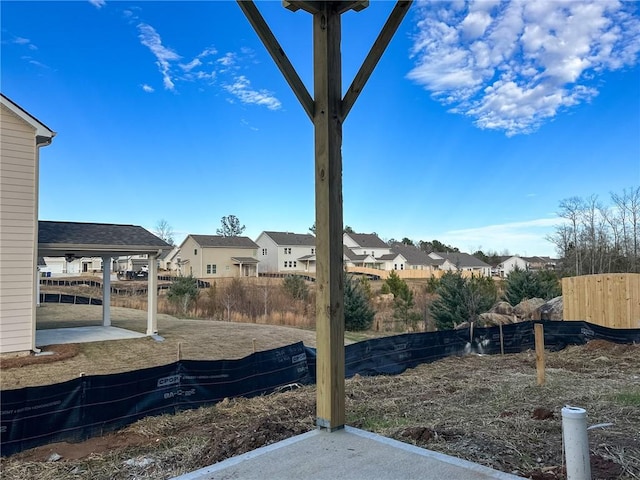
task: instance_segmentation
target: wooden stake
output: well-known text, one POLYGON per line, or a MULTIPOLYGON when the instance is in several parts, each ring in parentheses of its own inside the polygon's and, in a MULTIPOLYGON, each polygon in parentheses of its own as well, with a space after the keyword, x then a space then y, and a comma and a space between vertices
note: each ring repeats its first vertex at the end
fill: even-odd
POLYGON ((503 328, 502 324, 499 324, 500 345, 501 355, 504 355, 504 345, 503 328))
POLYGON ((256 353, 256 339, 254 338, 252 339, 253 349, 253 353, 256 353))
POLYGON ((177 361, 180 361, 182 358, 181 345, 183 344, 180 342, 178 342, 177 349, 177 361))
POLYGON ((540 387, 545 384, 545 361, 544 332, 544 328, 542 324, 535 324, 534 328, 535 338, 536 361, 537 377, 537 383, 540 387))

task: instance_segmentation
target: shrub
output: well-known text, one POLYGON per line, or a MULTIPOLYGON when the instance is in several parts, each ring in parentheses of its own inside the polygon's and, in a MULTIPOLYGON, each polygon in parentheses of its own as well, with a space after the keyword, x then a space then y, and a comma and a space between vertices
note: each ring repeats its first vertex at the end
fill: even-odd
POLYGON ((168 291, 167 297, 170 302, 179 307, 182 314, 186 314, 190 305, 196 298, 198 294, 198 285, 197 280, 192 275, 184 277, 177 277, 171 284, 168 291))
POLYGON ((308 287, 305 281, 302 277, 295 275, 290 275, 285 277, 282 284, 284 290, 292 299, 297 300, 306 300, 308 293, 308 287))
POLYGON ((522 270, 517 268, 506 277, 505 284, 505 291, 504 296, 506 301, 515 306, 524 300, 535 298, 541 298, 547 300, 558 296, 562 293, 557 276, 554 271, 541 271, 535 272, 528 270, 522 270))
POLYGON ((360 281, 354 279, 345 273, 344 278, 344 307, 345 329, 352 331, 360 331, 370 329, 373 323, 375 312, 370 306, 369 301, 360 281))
POLYGON ((497 299, 497 290, 494 281, 489 277, 479 277, 463 278, 461 273, 447 272, 441 278, 436 289, 437 299, 431 304, 430 309, 438 329, 448 329, 453 328, 457 325, 466 321, 472 322, 476 320, 478 315, 490 309, 497 299))

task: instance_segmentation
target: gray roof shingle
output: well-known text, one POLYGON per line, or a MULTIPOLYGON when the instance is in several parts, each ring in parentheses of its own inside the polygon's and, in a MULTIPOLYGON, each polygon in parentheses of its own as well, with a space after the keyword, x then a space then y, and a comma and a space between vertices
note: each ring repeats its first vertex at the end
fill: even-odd
POLYGON ((161 249, 171 249, 170 245, 152 233, 139 226, 131 225, 73 222, 39 221, 38 244, 57 245, 55 244, 70 245, 115 246, 127 247, 132 246, 140 246, 157 247, 161 249))
POLYGON ((408 264, 413 265, 424 265, 431 266, 436 265, 435 260, 429 257, 427 253, 412 245, 407 245, 403 243, 397 242, 391 245, 392 252, 399 253, 406 259, 408 264))
POLYGON ((268 235, 278 246, 305 246, 314 247, 316 243, 316 238, 310 234, 299 234, 287 232, 283 232, 265 231, 264 234, 268 235))
POLYGON ((460 252, 453 252, 449 253, 443 252, 434 252, 436 255, 440 256, 460 268, 471 267, 475 267, 490 268, 490 265, 469 254, 460 252))
POLYGON ((203 248, 209 247, 234 248, 249 248, 256 249, 260 247, 249 238, 244 236, 230 236, 208 235, 189 235, 203 248))
POLYGON ((365 248, 389 248, 389 245, 387 244, 374 233, 370 234, 348 233, 346 234, 357 243, 360 247, 365 248))

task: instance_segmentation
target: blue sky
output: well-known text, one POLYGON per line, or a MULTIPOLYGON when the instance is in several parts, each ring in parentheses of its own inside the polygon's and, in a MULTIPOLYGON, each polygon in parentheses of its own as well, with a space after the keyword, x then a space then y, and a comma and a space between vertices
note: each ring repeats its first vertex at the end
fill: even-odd
MULTIPOLYGON (((344 222, 358 232, 376 232, 383 238, 437 239, 469 252, 478 248, 528 255, 554 255, 554 247, 544 239, 559 222, 555 215, 562 198, 596 195, 607 204, 612 193, 640 184, 640 3, 608 1, 415 2, 345 122, 343 133, 344 222)), ((137 224, 153 230, 160 219, 167 219, 179 244, 187 233, 214 234, 223 215, 235 214, 247 228, 245 234, 254 239, 264 230, 306 232, 314 221, 313 126, 235 1, 139 2, 94 0, 63 2, 1 2, 2 50, 2 92, 58 133, 52 145, 41 151, 40 219, 137 224)), ((289 12, 278 0, 256 3, 309 90, 312 94, 312 17, 303 11, 289 12)), ((372 1, 367 9, 342 15, 343 92, 347 89, 394 5, 390 1, 372 1)))

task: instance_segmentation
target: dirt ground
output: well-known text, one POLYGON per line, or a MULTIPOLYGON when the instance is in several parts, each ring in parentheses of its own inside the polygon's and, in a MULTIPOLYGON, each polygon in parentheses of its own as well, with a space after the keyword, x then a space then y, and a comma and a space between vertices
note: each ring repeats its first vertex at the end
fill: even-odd
MULTIPOLYGON (((546 354, 546 385, 536 386, 535 352, 510 355, 453 357, 415 368, 397 376, 355 377, 346 381, 347 424, 406 442, 536 480, 563 480, 561 409, 564 405, 580 406, 588 411, 592 479, 640 479, 640 345, 617 345, 594 340, 588 344, 546 354)), ((315 386, 305 386, 297 389, 249 399, 229 399, 214 406, 142 420, 120 431, 79 444, 60 443, 34 449, 0 460, 3 479, 167 479, 313 429, 315 413, 315 386)))

